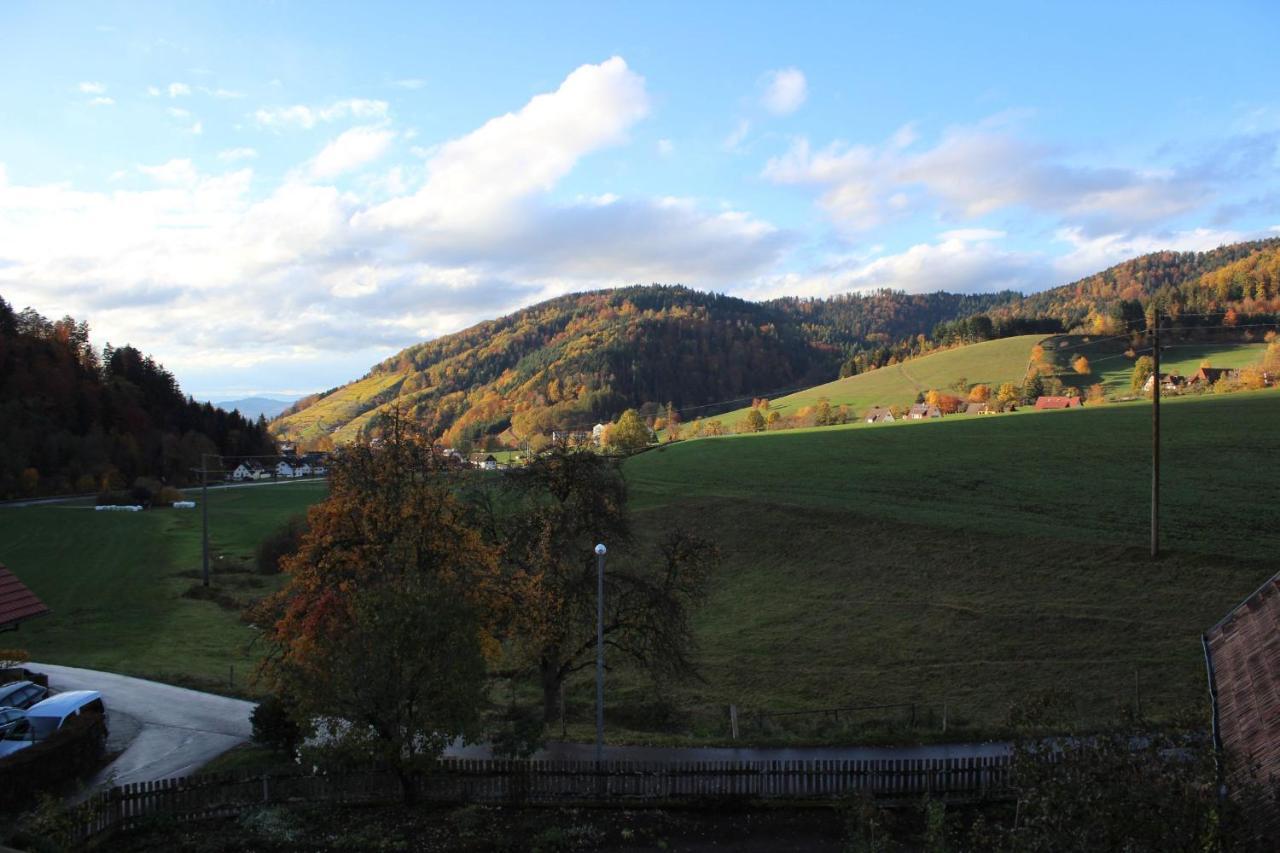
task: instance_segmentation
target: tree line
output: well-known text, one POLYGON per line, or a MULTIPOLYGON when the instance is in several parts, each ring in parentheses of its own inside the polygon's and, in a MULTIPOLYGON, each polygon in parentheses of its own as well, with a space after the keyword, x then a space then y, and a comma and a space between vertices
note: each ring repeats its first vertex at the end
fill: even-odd
POLYGON ((88 324, 68 316, 52 322, 30 307, 18 313, 0 297, 0 499, 123 489, 143 477, 178 486, 191 482, 204 454, 249 455, 274 453, 275 445, 262 418, 255 422, 183 395, 172 373, 132 346, 92 348, 88 324))

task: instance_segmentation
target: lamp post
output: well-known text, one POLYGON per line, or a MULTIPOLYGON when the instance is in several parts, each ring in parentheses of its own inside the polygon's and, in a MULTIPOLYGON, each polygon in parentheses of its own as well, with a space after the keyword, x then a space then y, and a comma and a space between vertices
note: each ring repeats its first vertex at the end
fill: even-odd
POLYGON ((596 545, 594 550, 597 557, 597 640, 596 695, 596 739, 595 759, 598 765, 603 759, 603 712, 604 682, 603 609, 605 557, 607 552, 605 544, 601 543, 596 545))

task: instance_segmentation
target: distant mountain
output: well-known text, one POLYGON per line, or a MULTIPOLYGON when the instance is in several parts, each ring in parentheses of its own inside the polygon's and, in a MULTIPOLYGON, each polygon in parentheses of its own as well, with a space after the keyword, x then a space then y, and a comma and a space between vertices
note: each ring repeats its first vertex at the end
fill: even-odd
POLYGON ((228 411, 237 411, 247 418, 255 420, 261 416, 271 419, 275 418, 293 403, 300 399, 300 396, 281 397, 269 396, 255 396, 239 399, 211 400, 213 404, 228 411))
POLYGON ((759 303, 673 286, 637 286, 564 296, 402 351, 353 383, 299 400, 271 424, 277 436, 324 443, 349 441, 370 433, 394 406, 449 444, 511 443, 558 428, 582 428, 634 406, 653 414, 670 402, 687 417, 732 409, 735 398, 769 395, 904 361, 945 345, 1027 334, 1050 334, 1077 329, 1094 333, 1121 331, 1141 322, 1143 302, 1155 295, 1187 325, 1230 324, 1240 315, 1264 318, 1280 315, 1280 238, 1222 247, 1208 252, 1157 252, 1121 263, 1085 279, 1028 296, 1010 291, 988 294, 911 294, 889 291, 814 299, 783 298, 759 303))

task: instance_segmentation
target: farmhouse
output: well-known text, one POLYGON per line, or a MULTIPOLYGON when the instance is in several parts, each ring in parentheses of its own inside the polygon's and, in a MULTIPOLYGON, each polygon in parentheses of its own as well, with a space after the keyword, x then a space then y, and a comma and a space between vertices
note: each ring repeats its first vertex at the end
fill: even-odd
POLYGON ((992 412, 991 408, 987 402, 969 402, 964 410, 964 414, 969 415, 984 414, 988 414, 992 412))
MULTIPOLYGON (((1183 389, 1187 385, 1188 380, 1176 373, 1161 374, 1161 389, 1166 392, 1175 393, 1183 389)), ((1144 393, 1150 394, 1153 390, 1155 379, 1154 375, 1148 377, 1142 389, 1144 393)))
POLYGON ((887 408, 877 406, 868 410, 863 417, 864 423, 883 423, 894 422, 895 418, 891 410, 887 408))
MULTIPOLYGON (((1224 780, 1230 792, 1238 792, 1252 784, 1271 791, 1280 780, 1280 633, 1275 628, 1280 622, 1280 575, 1275 575, 1202 636, 1210 689, 1214 746, 1228 755, 1228 774, 1224 780)), ((1268 812, 1263 816, 1272 831, 1280 830, 1280 808, 1273 797, 1257 798, 1268 812)))
POLYGON ((911 406, 907 416, 909 419, 916 420, 938 418, 944 417, 939 407, 935 405, 933 406, 923 403, 918 403, 911 406))
POLYGON ((1225 368, 1201 367, 1187 382, 1188 386, 1210 387, 1221 379, 1234 380, 1239 379, 1239 371, 1225 368))
POLYGON ((485 470, 495 470, 499 467, 496 457, 491 454, 473 454, 471 458, 471 463, 473 467, 485 470))
POLYGON ((245 460, 238 464, 231 474, 231 479, 235 481, 254 480, 267 479, 270 475, 257 460, 245 460))
POLYGON ((50 610, 39 598, 2 564, 0 564, 0 632, 17 630, 20 624, 30 619, 49 614, 50 610))
POLYGON ((1054 396, 1042 396, 1037 398, 1035 405, 1036 410, 1062 409, 1083 407, 1084 403, 1082 399, 1078 397, 1054 396))

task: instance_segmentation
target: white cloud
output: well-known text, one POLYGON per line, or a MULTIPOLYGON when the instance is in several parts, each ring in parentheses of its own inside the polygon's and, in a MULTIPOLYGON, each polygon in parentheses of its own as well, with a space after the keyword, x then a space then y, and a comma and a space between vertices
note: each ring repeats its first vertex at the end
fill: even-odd
POLYGON ((192 89, 188 84, 180 82, 173 82, 168 85, 167 91, 170 98, 184 97, 192 95, 192 89))
POLYGON ((761 96, 761 104, 768 111, 776 115, 785 115, 795 112, 807 99, 807 82, 804 73, 796 68, 790 67, 770 72, 766 77, 764 83, 764 90, 761 96))
POLYGON ((235 147, 237 148, 225 149, 218 152, 217 157, 220 161, 227 162, 234 162, 256 158, 259 154, 256 150, 250 147, 235 147))
POLYGON ((723 140, 722 147, 727 151, 737 151, 746 138, 750 131, 751 125, 749 121, 745 119, 741 119, 736 124, 733 131, 723 140))
POLYGON ((84 94, 100 95, 105 94, 107 90, 107 86, 100 82, 92 81, 80 82, 77 89, 84 94))
POLYGON ((950 217, 972 219, 1014 207, 1049 215, 1099 233, 1146 226, 1184 214, 1202 204, 1207 196, 1206 182, 1192 171, 1156 171, 1131 167, 1078 165, 1059 152, 1019 138, 1000 117, 977 125, 947 129, 935 146, 916 151, 917 134, 912 126, 903 127, 880 145, 851 145, 838 141, 816 151, 805 138, 795 140, 787 152, 768 161, 762 175, 775 183, 812 185, 822 190, 818 202, 837 226, 847 231, 862 231, 927 205, 950 217))
POLYGON ((331 178, 361 167, 382 157, 390 146, 396 135, 392 130, 370 126, 359 126, 346 131, 326 145, 311 163, 311 174, 318 178, 331 178))
MULTIPOLYGON (((217 157, 224 171, 204 172, 188 157, 136 166, 144 186, 82 192, 67 185, 17 186, 0 179, 0 292, 55 316, 66 313, 89 318, 98 340, 141 343, 180 375, 215 376, 266 362, 290 370, 357 352, 343 373, 355 373, 388 351, 560 293, 635 281, 683 281, 724 288, 773 268, 794 237, 743 211, 705 208, 696 199, 623 197, 602 188, 591 196, 559 200, 552 193, 585 156, 625 144, 631 130, 650 110, 644 81, 619 58, 572 71, 560 86, 458 137, 428 146, 423 158, 358 177, 341 189, 317 181, 375 162, 397 138, 389 128, 369 122, 333 138, 315 158, 283 170, 283 179, 261 178, 239 164, 254 157, 253 149, 226 148, 217 157)), ((307 107, 308 120, 319 123, 371 110, 373 123, 386 116, 386 105, 370 108, 345 106, 307 107)))
POLYGON ((550 188, 573 168, 580 158, 596 150, 622 142, 629 128, 648 113, 649 103, 642 78, 630 71, 623 59, 616 57, 598 65, 585 65, 572 72, 555 92, 536 96, 519 111, 491 119, 475 131, 442 145, 427 164, 427 180, 414 195, 383 204, 362 216, 362 222, 376 228, 415 226, 451 227, 473 224, 496 225, 515 201, 550 188))
POLYGON ((427 84, 426 80, 418 78, 405 78, 393 81, 392 85, 398 88, 410 90, 416 90, 424 88, 427 84))
POLYGON ((114 98, 103 96, 91 98, 88 102, 90 106, 115 106, 114 98))
POLYGON ((389 111, 389 103, 379 100, 357 99, 345 99, 318 108, 301 105, 261 108, 254 113, 253 118, 259 126, 270 128, 295 127, 306 129, 314 128, 318 123, 326 123, 351 118, 365 120, 386 118, 389 111))

